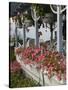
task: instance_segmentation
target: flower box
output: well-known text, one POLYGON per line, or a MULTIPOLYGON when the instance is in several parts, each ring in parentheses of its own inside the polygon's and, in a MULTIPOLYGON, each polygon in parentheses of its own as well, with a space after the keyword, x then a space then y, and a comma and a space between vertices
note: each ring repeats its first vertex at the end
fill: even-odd
POLYGON ((22 59, 22 54, 21 53, 19 54, 16 53, 16 59, 20 64, 22 68, 25 72, 25 73, 35 80, 39 83, 41 84, 39 85, 44 85, 44 86, 48 85, 49 86, 58 85, 62 85, 66 84, 66 80, 64 78, 62 74, 62 78, 59 80, 58 81, 57 76, 55 73, 54 75, 50 77, 49 78, 48 73, 45 67, 44 72, 42 68, 40 68, 40 69, 36 67, 38 66, 37 63, 31 60, 30 59, 31 62, 26 63, 24 62, 29 60, 27 58, 27 60, 23 58, 22 59))

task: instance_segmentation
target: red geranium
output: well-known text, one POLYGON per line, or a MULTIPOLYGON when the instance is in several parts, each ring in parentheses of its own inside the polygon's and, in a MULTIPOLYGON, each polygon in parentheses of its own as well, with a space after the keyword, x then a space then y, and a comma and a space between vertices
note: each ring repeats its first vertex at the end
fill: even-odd
POLYGON ((65 57, 63 53, 61 53, 54 51, 50 51, 43 48, 29 48, 31 47, 24 49, 22 52, 22 58, 24 58, 25 65, 26 64, 32 64, 32 62, 36 62, 34 63, 37 64, 37 67, 43 69, 43 70, 47 70, 48 72, 48 76, 50 79, 51 75, 52 77, 55 72, 59 80, 61 80, 62 74, 65 78, 66 72, 65 74, 66 70, 66 62, 65 57), (41 53, 42 50, 43 50, 45 51, 41 53))

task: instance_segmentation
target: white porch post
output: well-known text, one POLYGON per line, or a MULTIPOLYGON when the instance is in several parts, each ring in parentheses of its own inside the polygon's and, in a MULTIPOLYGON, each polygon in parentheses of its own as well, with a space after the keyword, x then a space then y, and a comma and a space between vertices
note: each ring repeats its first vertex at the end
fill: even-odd
POLYGON ((62 51, 62 15, 60 14, 61 6, 58 5, 57 8, 57 51, 60 52, 62 51))
POLYGON ((36 47, 39 47, 39 41, 38 30, 37 20, 35 20, 35 27, 36 33, 35 44, 36 47))
POLYGON ((15 47, 19 46, 18 45, 17 34, 17 22, 15 25, 15 47))
POLYGON ((57 51, 60 52, 62 51, 62 43, 63 45, 62 38, 62 14, 66 9, 66 7, 62 9, 61 10, 61 6, 58 5, 57 7, 57 11, 55 11, 52 7, 52 5, 50 5, 50 7, 53 13, 56 14, 57 14, 57 51))
POLYGON ((25 49, 25 33, 26 35, 25 30, 25 24, 23 24, 23 46, 25 49))
POLYGON ((35 24, 35 29, 36 33, 35 42, 35 46, 38 47, 39 47, 39 40, 38 31, 38 27, 37 23, 38 25, 38 21, 40 17, 41 16, 37 16, 36 11, 37 10, 33 9, 32 16, 33 19, 35 24))

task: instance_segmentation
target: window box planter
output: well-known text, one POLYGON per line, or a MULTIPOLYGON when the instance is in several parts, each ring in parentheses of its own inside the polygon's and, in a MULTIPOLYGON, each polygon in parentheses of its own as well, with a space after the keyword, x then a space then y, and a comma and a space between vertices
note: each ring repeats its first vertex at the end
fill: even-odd
POLYGON ((23 58, 22 59, 22 54, 20 53, 21 54, 16 54, 16 60, 20 63, 21 67, 25 72, 25 73, 35 80, 41 85, 48 86, 61 85, 65 85, 66 84, 66 80, 65 80, 63 75, 60 76, 63 77, 59 80, 58 81, 56 73, 54 71, 55 74, 53 76, 49 77, 48 78, 48 73, 46 69, 43 70, 41 67, 39 70, 38 66, 39 65, 35 62, 31 60, 29 60, 33 63, 27 63, 23 62, 27 60, 23 58))

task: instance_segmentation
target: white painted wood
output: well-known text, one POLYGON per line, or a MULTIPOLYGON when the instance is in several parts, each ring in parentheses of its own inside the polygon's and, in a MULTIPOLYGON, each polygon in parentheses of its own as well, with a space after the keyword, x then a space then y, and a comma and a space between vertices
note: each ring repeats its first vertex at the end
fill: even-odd
POLYGON ((57 5, 57 11, 53 11, 55 10, 51 7, 53 6, 51 4, 50 7, 53 13, 57 14, 57 50, 58 52, 62 52, 62 11, 63 13, 66 9, 66 7, 63 9, 62 10, 60 5, 57 5))
POLYGON ((33 21, 34 19, 36 33, 35 44, 36 47, 39 47, 39 39, 38 32, 38 28, 37 21, 38 21, 40 17, 41 16, 37 17, 36 11, 37 10, 33 9, 32 15, 33 21))
POLYGON ((26 48, 30 46, 29 45, 30 40, 28 40, 26 44, 26 48))
POLYGON ((15 47, 19 46, 18 45, 17 38, 17 22, 15 25, 15 47))
POLYGON ((53 13, 56 14, 57 14, 57 10, 56 12, 52 7, 52 5, 50 5, 50 7, 53 13))
POLYGON ((57 6, 57 51, 62 52, 62 15, 60 14, 61 8, 60 6, 57 6))
POLYGON ((26 47, 25 44, 25 39, 26 35, 25 28, 25 24, 23 24, 23 47, 25 48, 26 47))
POLYGON ((60 11, 60 15, 61 14, 66 10, 66 7, 64 8, 60 11))

